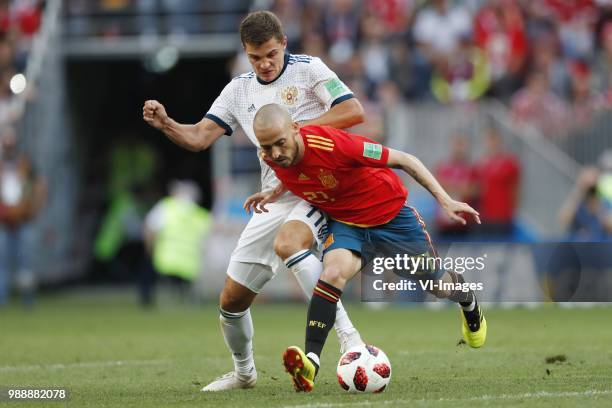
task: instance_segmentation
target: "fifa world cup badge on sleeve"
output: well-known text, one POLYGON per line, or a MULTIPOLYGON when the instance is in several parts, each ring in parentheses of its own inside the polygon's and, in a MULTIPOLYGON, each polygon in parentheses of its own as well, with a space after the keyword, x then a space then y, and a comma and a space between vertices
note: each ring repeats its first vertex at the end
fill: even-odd
POLYGON ((366 142, 364 142, 364 145, 363 156, 369 158, 380 160, 382 156, 382 146, 383 145, 366 142))
POLYGON ((324 85, 327 90, 331 96, 333 98, 334 98, 345 92, 346 88, 345 87, 339 79, 329 79, 324 85))

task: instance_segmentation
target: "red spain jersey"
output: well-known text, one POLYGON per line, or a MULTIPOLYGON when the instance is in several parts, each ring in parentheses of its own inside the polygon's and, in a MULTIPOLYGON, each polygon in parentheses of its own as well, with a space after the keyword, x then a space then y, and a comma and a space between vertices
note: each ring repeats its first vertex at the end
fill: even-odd
POLYGON ((288 168, 280 167, 271 161, 267 161, 288 190, 324 211, 331 217, 339 221, 360 226, 375 226, 387 223, 397 215, 406 201, 407 191, 399 177, 387 166, 389 149, 367 138, 330 127, 310 125, 301 128, 300 132, 305 148, 304 154, 300 162, 288 168))

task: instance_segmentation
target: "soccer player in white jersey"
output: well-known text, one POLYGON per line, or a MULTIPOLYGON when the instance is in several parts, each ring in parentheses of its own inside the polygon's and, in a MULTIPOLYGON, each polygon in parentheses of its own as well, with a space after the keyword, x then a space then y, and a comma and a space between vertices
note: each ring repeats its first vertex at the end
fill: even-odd
MULTIPOLYGON (((256 11, 244 18, 240 26, 240 37, 253 71, 234 78, 223 90, 201 121, 193 125, 179 124, 168 116, 162 104, 153 100, 146 101, 143 108, 143 118, 150 125, 160 130, 175 143, 191 151, 205 150, 223 135, 231 135, 239 125, 254 144, 259 146, 253 131, 253 119, 259 108, 270 103, 283 104, 296 122, 346 128, 363 121, 363 108, 348 88, 319 58, 303 55, 291 55, 286 52, 287 41, 278 18, 269 11, 256 11)), ((229 262, 226 281, 220 297, 220 318, 222 331, 234 361, 234 370, 204 387, 203 392, 254 387, 257 378, 252 351, 253 325, 249 309, 253 300, 267 282, 280 270, 286 267, 293 272, 306 296, 310 297, 322 271, 322 264, 311 250, 321 244, 327 230, 325 216, 315 208, 290 193, 277 202, 267 206, 269 212, 253 215, 241 236, 229 262)), ((335 326, 341 345, 341 351, 363 342, 341 304, 339 304, 335 326)), ((262 190, 274 189, 279 183, 273 171, 260 159, 262 170, 262 190)))

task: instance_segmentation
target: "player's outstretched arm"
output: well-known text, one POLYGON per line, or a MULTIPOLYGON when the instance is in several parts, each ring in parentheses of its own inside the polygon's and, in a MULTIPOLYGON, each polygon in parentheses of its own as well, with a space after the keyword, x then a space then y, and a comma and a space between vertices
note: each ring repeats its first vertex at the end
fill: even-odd
POLYGON ((414 179, 431 193, 452 220, 464 225, 468 222, 461 215, 461 213, 471 214, 477 223, 480 224, 479 213, 466 203, 460 202, 452 199, 422 162, 414 156, 407 153, 391 149, 389 149, 389 156, 387 165, 392 168, 399 168, 406 172, 414 179))
POLYGON ((210 146, 225 133, 225 129, 206 117, 196 124, 180 124, 169 117, 163 105, 159 102, 155 100, 148 100, 144 103, 143 110, 143 119, 151 126, 161 131, 172 141, 178 145, 188 150, 196 152, 207 149, 210 146))

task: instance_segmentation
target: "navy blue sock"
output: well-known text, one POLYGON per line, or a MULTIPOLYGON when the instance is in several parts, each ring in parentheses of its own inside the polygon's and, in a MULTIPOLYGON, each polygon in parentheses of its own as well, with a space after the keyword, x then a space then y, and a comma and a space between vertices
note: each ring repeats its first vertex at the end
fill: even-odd
POLYGON ((333 326, 335 321, 337 308, 336 305, 342 294, 342 291, 320 279, 315 287, 309 307, 307 321, 305 350, 307 354, 312 352, 318 356, 320 356, 327 337, 330 330, 333 326))

